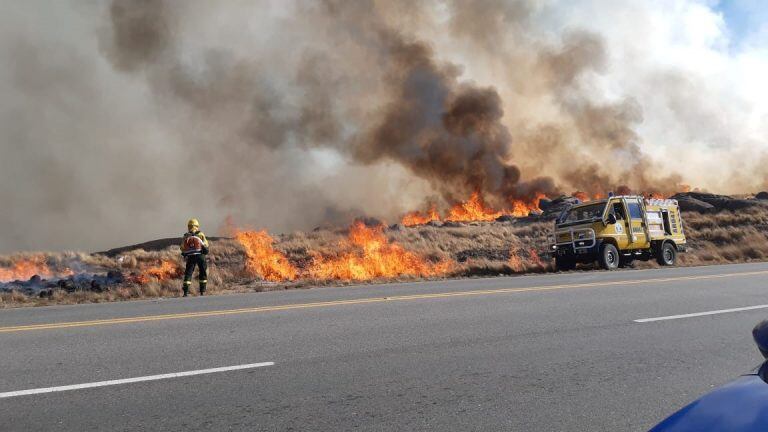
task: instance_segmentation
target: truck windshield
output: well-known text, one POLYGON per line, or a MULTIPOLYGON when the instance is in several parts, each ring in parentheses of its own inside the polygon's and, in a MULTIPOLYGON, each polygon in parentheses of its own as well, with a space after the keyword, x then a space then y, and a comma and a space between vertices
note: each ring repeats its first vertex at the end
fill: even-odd
POLYGON ((569 210, 565 217, 562 219, 562 223, 568 223, 587 220, 598 219, 602 217, 606 203, 599 203, 590 205, 573 208, 569 210))

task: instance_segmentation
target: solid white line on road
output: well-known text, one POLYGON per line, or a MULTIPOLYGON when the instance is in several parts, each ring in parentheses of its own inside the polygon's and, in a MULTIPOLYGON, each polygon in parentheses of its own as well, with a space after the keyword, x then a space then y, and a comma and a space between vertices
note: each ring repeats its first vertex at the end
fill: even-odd
POLYGON ((642 323, 677 319, 688 318, 712 315, 728 313, 745 311, 768 308, 768 305, 758 305, 752 306, 738 308, 726 309, 702 312, 686 314, 667 316, 650 318, 636 319, 634 322, 642 323))
POLYGON ((108 386, 166 379, 224 372, 256 368, 274 365, 274 362, 264 362, 262 363, 257 363, 206 369, 164 374, 104 381, 54 387, 32 389, 0 393, 0 398, 6 398, 29 395, 58 392, 82 389, 108 386))

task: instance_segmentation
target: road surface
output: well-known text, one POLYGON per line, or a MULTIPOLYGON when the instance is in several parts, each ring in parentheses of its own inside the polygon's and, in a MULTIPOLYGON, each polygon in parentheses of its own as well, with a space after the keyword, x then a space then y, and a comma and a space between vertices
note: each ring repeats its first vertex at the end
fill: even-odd
POLYGON ((720 266, 562 274, 347 287, 0 311, 0 431, 165 431, 210 430, 285 431, 312 430, 643 431, 688 401, 756 366, 762 360, 751 340, 751 328, 768 314, 768 263, 720 266))

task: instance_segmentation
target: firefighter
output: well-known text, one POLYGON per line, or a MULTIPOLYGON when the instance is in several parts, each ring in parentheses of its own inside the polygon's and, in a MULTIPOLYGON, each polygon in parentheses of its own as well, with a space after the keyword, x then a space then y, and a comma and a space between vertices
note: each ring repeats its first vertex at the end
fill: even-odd
POLYGON ((208 255, 208 242, 204 234, 199 228, 199 221, 193 218, 188 221, 188 231, 184 234, 181 246, 182 255, 186 260, 186 264, 183 285, 183 296, 187 298, 192 282, 192 278, 195 268, 198 267, 198 279, 200 296, 205 294, 207 282, 207 266, 205 254, 208 255))

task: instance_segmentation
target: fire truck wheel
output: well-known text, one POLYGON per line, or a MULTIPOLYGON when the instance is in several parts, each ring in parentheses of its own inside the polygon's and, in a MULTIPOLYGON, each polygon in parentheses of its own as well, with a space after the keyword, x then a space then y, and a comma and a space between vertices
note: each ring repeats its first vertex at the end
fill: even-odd
POLYGON ((576 261, 571 258, 562 256, 558 256, 555 259, 556 270, 561 271, 566 271, 573 270, 576 265, 576 261))
POLYGON ((602 268, 608 270, 613 270, 618 268, 620 260, 620 256, 617 249, 614 245, 609 243, 605 243, 601 248, 601 251, 599 257, 599 263, 602 268))
POLYGON ((674 245, 666 241, 661 247, 657 256, 657 261, 660 265, 665 266, 670 266, 675 265, 676 259, 676 251, 674 245))

